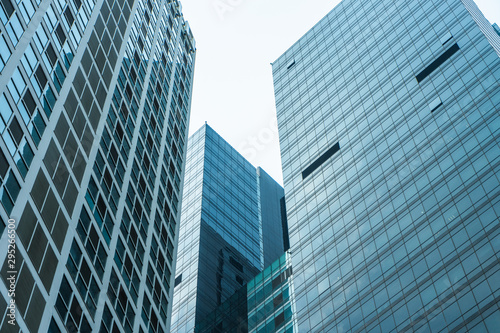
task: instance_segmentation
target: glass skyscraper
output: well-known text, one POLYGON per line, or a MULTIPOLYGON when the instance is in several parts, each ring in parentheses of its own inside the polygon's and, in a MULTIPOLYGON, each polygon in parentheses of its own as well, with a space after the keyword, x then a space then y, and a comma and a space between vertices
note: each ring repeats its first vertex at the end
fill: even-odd
POLYGON ((223 303, 199 322, 195 329, 195 333, 229 333, 280 332, 293 333, 293 288, 291 282, 292 267, 289 252, 285 252, 283 255, 237 291, 223 303))
POLYGON ((176 269, 176 273, 171 332, 194 332, 201 320, 213 311, 244 285, 264 269, 266 263, 270 264, 282 256, 285 248, 282 212, 283 188, 261 169, 255 168, 209 126, 205 124, 189 138, 180 232, 176 269))
POLYGON ((1 240, 0 327, 2 332, 167 332, 169 327, 174 278, 173 270, 175 250, 177 242, 195 52, 194 40, 188 24, 184 21, 178 1, 124 0, 19 1, 1 0, 0 5, 0 189, 1 240), (15 267, 7 266, 7 231, 5 227, 9 218, 15 221, 17 229, 15 267), (15 270, 16 326, 8 324, 7 306, 11 301, 7 291, 10 285, 5 279, 15 270))
POLYGON ((500 38, 471 0, 429 0, 415 1, 369 0, 344 0, 272 64, 274 81, 290 238, 298 332, 499 332, 500 321, 500 38))

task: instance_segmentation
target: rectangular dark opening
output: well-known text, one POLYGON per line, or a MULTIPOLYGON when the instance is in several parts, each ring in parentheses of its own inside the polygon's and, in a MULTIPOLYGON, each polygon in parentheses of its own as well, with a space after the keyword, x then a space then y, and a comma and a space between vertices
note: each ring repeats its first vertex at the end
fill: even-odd
POLYGON ((243 265, 235 260, 233 257, 230 257, 229 260, 232 265, 237 269, 242 272, 243 272, 243 265))
POLYGON ((275 326, 276 328, 281 327, 279 326, 283 324, 285 318, 284 317, 284 312, 281 313, 277 316, 274 318, 275 324, 275 326))
POLYGON ((304 179, 308 176, 326 161, 337 152, 340 150, 340 146, 338 141, 334 146, 329 149, 317 159, 301 173, 303 178, 304 179))
POLYGON ((451 35, 450 36, 444 39, 444 41, 442 41, 442 45, 444 45, 453 38, 451 35))
POLYGON ((431 113, 438 109, 442 104, 442 102, 440 103, 434 107, 431 111, 431 113))
POLYGON ((179 284, 182 282, 182 274, 181 274, 175 278, 174 287, 174 288, 179 284))
POLYGON ((288 251, 290 248, 289 238, 288 225, 286 211, 286 206, 285 197, 282 197, 280 200, 281 217, 282 225, 283 241, 284 251, 288 251))
POLYGON ((440 56, 436 59, 429 65, 425 68, 417 75, 416 76, 417 82, 420 82, 419 83, 429 75, 447 60, 459 50, 459 47, 457 43, 453 45, 440 56))
POLYGON ((272 281, 272 289, 274 290, 276 287, 280 285, 283 280, 282 279, 283 277, 282 276, 283 274, 278 275, 280 276, 275 277, 272 281))

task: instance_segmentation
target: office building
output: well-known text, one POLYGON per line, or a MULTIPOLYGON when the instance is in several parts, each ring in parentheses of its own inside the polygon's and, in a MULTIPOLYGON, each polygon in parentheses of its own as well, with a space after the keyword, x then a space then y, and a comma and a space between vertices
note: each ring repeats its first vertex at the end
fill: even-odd
MULTIPOLYGON (((169 326, 174 277, 173 271, 175 247, 177 242, 195 52, 193 36, 182 15, 179 1, 122 0, 20 1, 2 0, 0 8, 0 108, 1 112, 0 171, 1 230, 9 218, 16 220, 16 327, 7 323, 6 306, 11 300, 7 293, 7 251, 1 251, 0 324, 2 332, 167 332, 169 326)), ((7 250, 7 235, 3 231, 0 245, 7 250)))
POLYGON ((200 321, 195 329, 196 333, 212 333, 277 332, 293 333, 293 288, 291 281, 292 267, 289 252, 285 252, 283 255, 237 291, 222 304, 200 321))
POLYGON ((374 1, 344 0, 272 64, 273 71, 291 251, 298 332, 497 332, 500 324, 500 130, 500 38, 471 0, 374 1))
POLYGON ((284 254, 284 237, 281 209, 283 190, 275 181, 260 168, 255 168, 209 126, 205 124, 189 138, 188 142, 186 171, 176 272, 171 332, 194 332, 200 321, 213 311, 265 268, 266 263, 271 264, 284 254))

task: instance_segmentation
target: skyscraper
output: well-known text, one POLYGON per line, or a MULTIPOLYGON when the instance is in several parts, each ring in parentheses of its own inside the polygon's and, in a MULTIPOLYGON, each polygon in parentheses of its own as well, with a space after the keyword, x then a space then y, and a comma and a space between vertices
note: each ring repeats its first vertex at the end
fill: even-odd
POLYGON ((500 217, 500 39, 471 0, 376 1, 344 0, 272 64, 273 72, 293 266, 298 332, 416 332, 463 331, 496 332, 500 326, 500 226, 498 222, 500 217))
POLYGON ((200 321, 264 269, 265 263, 272 263, 284 254, 283 227, 281 212, 281 200, 284 194, 282 188, 268 175, 262 169, 254 167, 246 160, 208 125, 205 125, 189 138, 179 244, 176 269, 176 276, 171 332, 193 332, 200 321))
POLYGON ((193 35, 182 16, 179 1, 123 0, 21 1, 2 0, 0 8, 0 72, 0 135, 0 175, 2 230, 10 217, 17 227, 15 267, 8 267, 6 230, 2 234, 0 255, 1 269, 0 324, 2 331, 43 332, 118 332, 166 332, 169 326, 173 283, 173 259, 177 241, 195 51, 193 35), (12 301, 8 294, 7 271, 15 271, 16 327, 7 323, 6 306, 12 301))

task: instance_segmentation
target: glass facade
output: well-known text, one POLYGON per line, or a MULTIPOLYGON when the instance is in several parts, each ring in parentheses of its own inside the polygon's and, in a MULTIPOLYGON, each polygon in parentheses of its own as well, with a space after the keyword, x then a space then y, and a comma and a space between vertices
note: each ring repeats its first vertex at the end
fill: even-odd
POLYGON ((188 24, 184 21, 178 1, 123 0, 21 1, 1 0, 0 5, 0 136, 0 208, 2 236, 0 246, 7 249, 5 225, 10 217, 17 223, 16 282, 17 327, 7 324, 7 305, 10 300, 6 291, 7 251, 0 251, 1 270, 0 325, 2 332, 167 332, 169 326, 174 279, 173 270, 180 218, 180 202, 184 170, 195 52, 194 40, 188 24))
POLYGON ((275 332, 293 333, 293 289, 291 282, 292 267, 289 253, 285 252, 282 256, 242 287, 201 321, 195 329, 195 333, 237 333, 254 332, 258 333, 275 332))
POLYGON ((500 105, 500 39, 471 0, 376 1, 344 0, 272 64, 273 71, 292 259, 298 332, 497 332, 500 325, 500 105))
POLYGON ((282 188, 260 168, 256 169, 210 127, 205 125, 189 138, 180 233, 177 261, 171 332, 193 332, 199 321, 220 305, 262 270, 265 262, 272 262, 281 256, 284 250, 280 201, 284 194, 282 188), (272 241, 263 235, 263 230, 270 230, 274 237, 272 241))
POLYGON ((493 26, 494 29, 499 36, 500 36, 500 28, 497 23, 494 23, 493 26))

